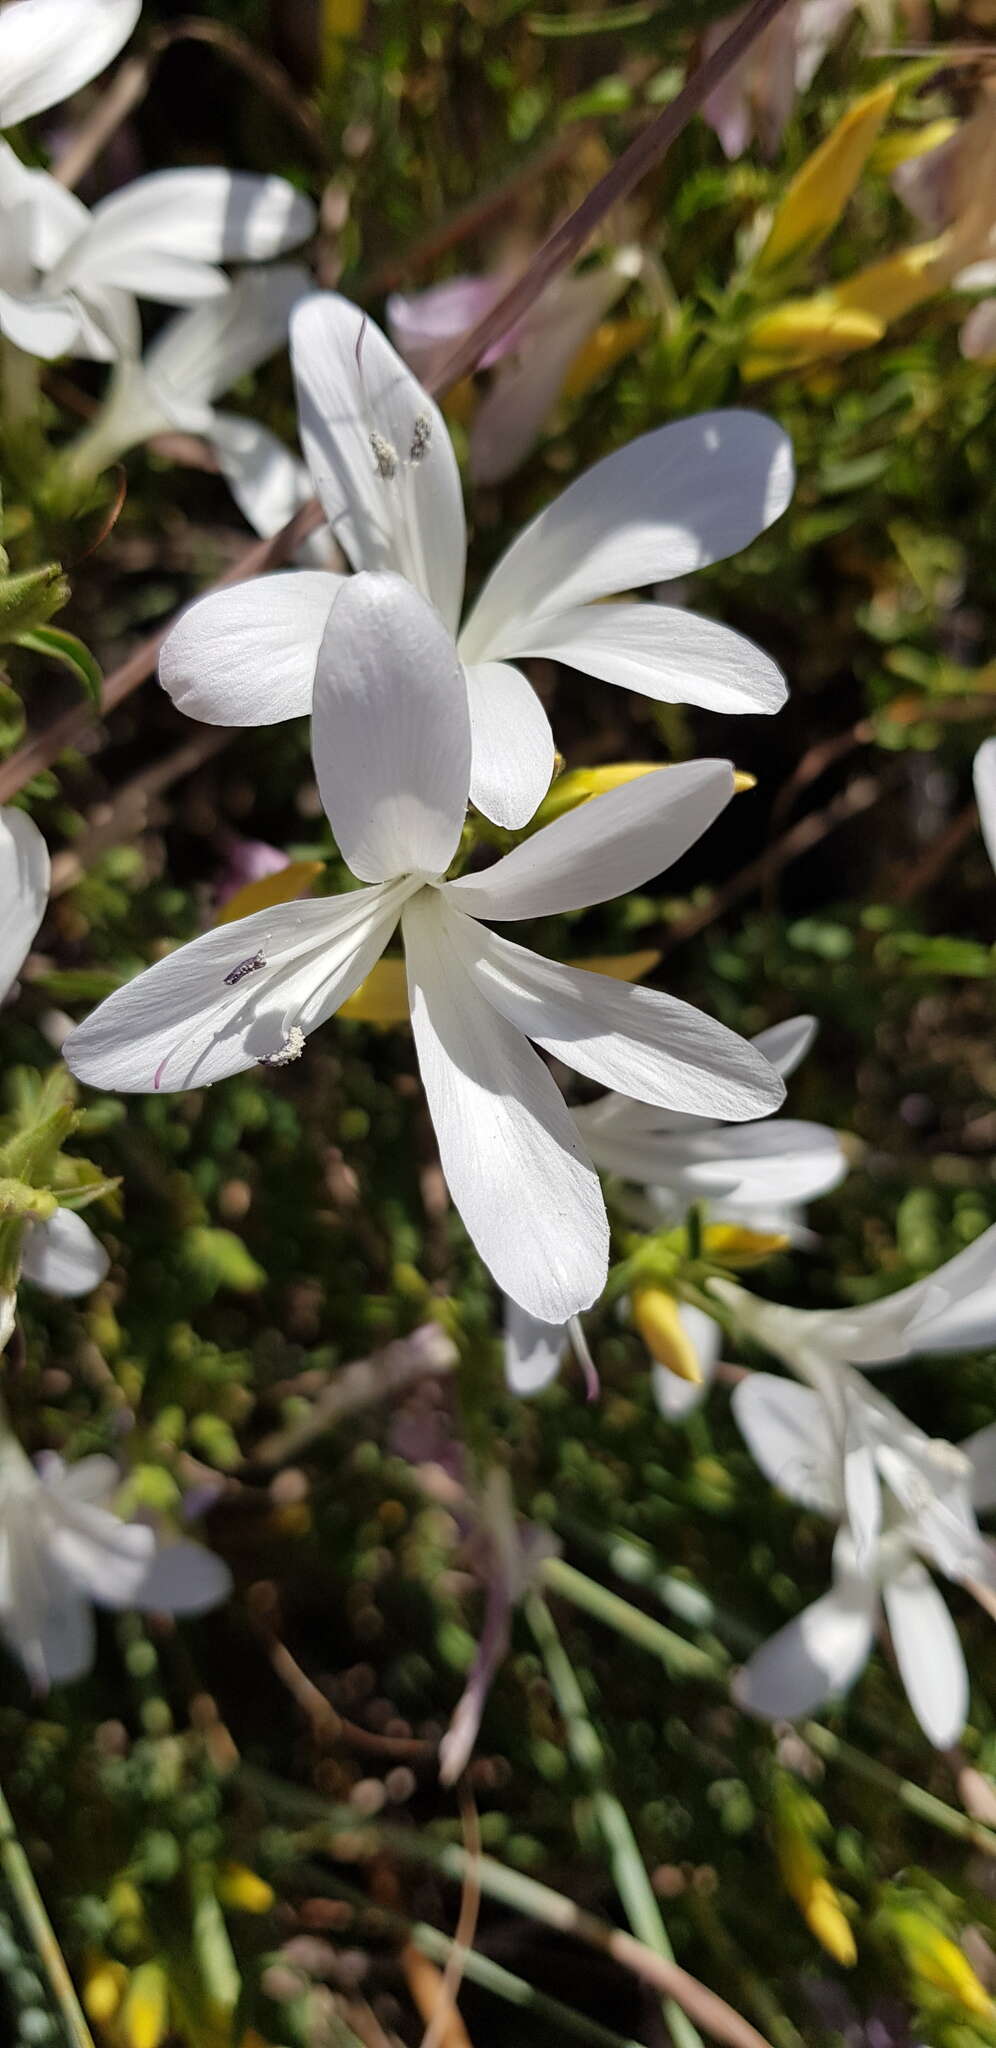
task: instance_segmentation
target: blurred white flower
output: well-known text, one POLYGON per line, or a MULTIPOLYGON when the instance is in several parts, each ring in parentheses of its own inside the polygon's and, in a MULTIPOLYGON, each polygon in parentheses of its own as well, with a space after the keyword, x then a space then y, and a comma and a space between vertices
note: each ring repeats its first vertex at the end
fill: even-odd
MULTIPOLYGON (((483 355, 480 368, 496 370, 490 388, 474 413, 469 433, 469 468, 477 484, 494 485, 509 477, 526 458, 559 397, 574 359, 639 271, 639 251, 623 249, 605 263, 576 275, 561 275, 548 286, 518 323, 483 355)), ((397 348, 418 377, 430 384, 464 337, 498 302, 511 281, 507 274, 486 278, 458 277, 415 294, 393 293, 386 302, 387 328, 397 348)))
POLYGON ((141 12, 141 0, 10 0, 0 10, 0 128, 8 128, 64 100, 105 69, 132 33, 141 12))
POLYGON ((114 1460, 97 1454, 68 1467, 53 1455, 33 1467, 14 1438, 8 1435, 0 1443, 0 1632, 37 1689, 78 1678, 90 1668, 94 1652, 93 1606, 187 1614, 203 1613, 227 1598, 231 1582, 226 1566, 211 1552, 186 1540, 159 1546, 151 1527, 122 1521, 109 1506, 121 1480, 114 1460))
MULTIPOLYGON (((774 157, 798 94, 806 91, 828 50, 854 11, 855 0, 791 0, 704 102, 701 113, 719 139, 726 156, 732 160, 744 154, 755 139, 766 158, 774 157)), ((743 9, 708 27, 703 38, 703 56, 708 56, 718 49, 742 17, 743 9)))
MULTIPOLYGON (((50 866, 46 843, 30 817, 15 808, 0 809, 0 1002, 7 995, 21 968, 48 905, 50 866)), ((31 1220, 25 1225, 21 1259, 22 1276, 55 1295, 70 1296, 88 1292, 104 1278, 109 1265, 108 1255, 81 1216, 61 1207, 47 1220, 31 1220)), ((8 1340, 13 1326, 13 1302, 10 1298, 0 1319, 0 1350, 8 1340)))
POLYGON ((366 888, 328 899, 279 906, 218 928, 169 956, 108 999, 66 1042, 66 1060, 79 1079, 115 1092, 198 1087, 261 1062, 283 1065, 364 980, 402 921, 416 1051, 447 1181, 471 1239, 503 1290, 544 1321, 561 1322, 596 1299, 607 1271, 608 1229, 598 1178, 555 1083, 527 1040, 589 1077, 658 1104, 737 1120, 777 1107, 783 1084, 766 1061, 735 1034, 667 995, 545 960, 485 930, 480 917, 502 922, 562 913, 607 900, 659 873, 700 836, 730 798, 734 779, 726 762, 696 762, 655 772, 560 817, 486 870, 445 881, 463 830, 470 776, 471 737, 466 685, 454 643, 432 605, 397 575, 363 573, 341 581, 319 657, 312 726, 313 757, 321 796, 341 855, 366 888))
POLYGON ((218 266, 224 262, 264 261, 302 242, 312 230, 316 214, 312 203, 283 179, 230 172, 219 167, 160 171, 139 179, 100 201, 91 212, 48 173, 25 167, 7 144, 0 144, 0 331, 24 353, 47 359, 73 354, 109 361, 139 354, 141 340, 136 295, 171 305, 191 305, 227 294, 230 280, 218 266))
MULTIPOLYGON (((528 526, 494 568, 459 635, 474 734, 470 799, 487 817, 510 829, 527 823, 549 786, 554 766, 553 738, 545 712, 514 657, 543 655, 659 701, 700 704, 714 711, 775 712, 785 699, 785 685, 773 661, 737 634, 676 607, 601 599, 685 574, 742 548, 784 511, 792 488, 791 450, 783 432, 762 415, 732 409, 684 420, 639 438, 594 465, 528 526)), ((357 308, 334 294, 315 294, 294 311, 290 344, 298 386, 302 445, 331 529, 354 569, 398 571, 434 604, 448 630, 457 631, 462 606, 466 551, 464 511, 456 459, 442 415, 382 334, 357 308)), ((330 574, 289 572, 244 583, 198 600, 168 636, 161 656, 160 679, 181 710, 212 723, 241 726, 270 723, 310 711, 317 660, 342 580, 330 574)))
POLYGON ((968 1677, 957 1631, 925 1565, 958 1583, 996 1588, 996 1547, 980 1534, 976 1513, 996 1506, 996 1424, 959 1446, 926 1437, 849 1367, 825 1367, 816 1385, 803 1387, 763 1374, 752 1374, 737 1386, 732 1397, 735 1417, 764 1474, 791 1499, 842 1524, 834 1545, 832 1589, 755 1653, 738 1675, 733 1692, 742 1705, 769 1718, 797 1718, 853 1684, 871 1653, 880 1605, 884 1608, 902 1678, 915 1714, 930 1741, 945 1749, 959 1738, 968 1707, 968 1677))

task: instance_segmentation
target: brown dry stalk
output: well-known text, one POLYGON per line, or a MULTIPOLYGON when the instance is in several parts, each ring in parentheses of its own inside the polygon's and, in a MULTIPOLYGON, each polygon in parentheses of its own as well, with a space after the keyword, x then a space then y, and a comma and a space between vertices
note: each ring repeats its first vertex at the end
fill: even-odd
MULTIPOLYGON (((788 0, 754 0, 744 17, 715 53, 698 67, 674 101, 644 130, 546 242, 521 277, 484 322, 469 335, 433 385, 437 393, 446 390, 476 365, 487 346, 527 309, 557 273, 571 262, 605 214, 632 190, 665 153, 706 98, 783 8, 788 0)), ((0 768, 0 803, 6 802, 91 729, 92 711, 83 703, 66 712, 17 750, 0 768)), ((253 545, 212 589, 251 578, 288 560, 299 543, 323 522, 318 500, 312 499, 273 537, 253 545)), ((104 681, 100 713, 107 715, 154 672, 160 647, 172 624, 169 620, 104 681)))

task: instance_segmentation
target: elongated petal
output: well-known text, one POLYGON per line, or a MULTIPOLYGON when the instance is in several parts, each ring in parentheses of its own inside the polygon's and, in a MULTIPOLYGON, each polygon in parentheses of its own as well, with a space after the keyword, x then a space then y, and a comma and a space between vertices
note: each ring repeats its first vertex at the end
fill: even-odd
POLYGON ((53 1295, 70 1297, 87 1293, 103 1280, 109 1267, 108 1254, 83 1217, 65 1208, 59 1208, 49 1220, 30 1225, 26 1231, 22 1259, 22 1276, 53 1295))
POLYGON ((644 1131, 633 1118, 617 1129, 610 1123, 604 1128, 584 1110, 578 1117, 594 1158, 603 1169, 645 1184, 665 1186, 678 1195, 693 1199, 701 1195, 715 1202, 734 1195, 737 1203, 763 1209, 812 1201, 838 1184, 846 1172, 846 1161, 836 1134, 823 1126, 779 1117, 734 1129, 685 1132, 654 1128, 654 1118, 648 1115, 644 1131))
POLYGON ((473 419, 470 436, 470 466, 473 479, 479 486, 501 483, 525 460, 559 397, 576 354, 631 281, 625 270, 607 263, 573 277, 562 277, 538 299, 523 322, 515 362, 502 365, 473 419))
POLYGON ((291 325, 291 349, 298 394, 302 446, 333 532, 355 569, 392 570, 402 574, 433 602, 450 631, 456 630, 462 601, 466 545, 462 496, 455 456, 442 414, 374 323, 354 305, 331 293, 311 295, 295 311, 291 325))
POLYGON ((749 1711, 770 1719, 796 1719, 813 1711, 828 1698, 847 1691, 859 1675, 871 1653, 878 1598, 874 1587, 868 1582, 852 1576, 838 1580, 832 1590, 797 1617, 758 1650, 736 1676, 731 1690, 738 1703, 749 1711))
MULTIPOLYGON (((391 293, 384 304, 391 341, 418 377, 428 383, 441 370, 461 339, 492 309, 512 281, 510 275, 502 274, 487 277, 457 276, 413 294, 391 293)), ((514 346, 521 329, 521 324, 482 359, 482 367, 488 367, 514 346)))
MULTIPOLYGON (((20 350, 43 360, 54 360, 63 355, 84 352, 81 347, 82 326, 80 309, 70 293, 48 299, 22 298, 11 292, 0 290, 0 332, 20 350)), ((108 341, 104 359, 110 360, 113 352, 108 341)))
POLYGON ((731 1398, 734 1416, 753 1456, 767 1479, 797 1504, 830 1516, 839 1514, 841 1503, 826 1410, 818 1395, 812 1389, 757 1371, 738 1383, 731 1398))
POLYGON ((530 1397, 542 1391, 557 1378, 569 1339, 567 1326, 539 1321, 506 1296, 504 1304, 504 1361, 506 1382, 510 1391, 521 1397, 530 1397))
POLYGON ((323 571, 290 571, 259 578, 208 595, 190 606, 167 637, 160 654, 159 679, 177 707, 187 715, 213 724, 238 727, 272 723, 311 713, 318 657, 330 612, 345 579, 323 571))
POLYGON ((453 921, 453 938, 478 989, 515 1028, 576 1071, 638 1099, 730 1119, 750 1117, 780 1101, 784 1085, 771 1067, 742 1039, 692 1007, 662 993, 553 962, 483 929, 472 920, 453 921))
POLYGON ((217 290, 228 292, 228 280, 214 267, 227 261, 264 261, 298 244, 312 231, 315 215, 312 203, 281 178, 256 176, 215 167, 160 171, 136 180, 104 200, 93 211, 89 230, 66 255, 58 275, 119 286, 170 302, 184 303, 217 290))
POLYGON ((554 820, 485 871, 462 877, 447 886, 454 905, 475 917, 509 921, 581 909, 622 895, 664 871, 702 835, 733 794, 733 777, 728 762, 699 761, 657 771, 601 795, 554 820))
POLYGON ((980 826, 991 863, 996 869, 996 738, 990 738, 981 745, 975 757, 973 768, 973 776, 980 826))
POLYGON ((292 308, 309 290, 309 273, 299 264, 278 264, 243 272, 222 295, 170 321, 149 348, 145 357, 145 371, 179 417, 186 404, 210 404, 286 342, 292 308))
POLYGON ((528 823, 548 790, 553 775, 555 750, 548 718, 530 682, 515 666, 504 662, 487 662, 465 669, 472 733, 471 801, 491 821, 512 831, 528 823))
POLYGON ((0 999, 6 994, 18 974, 47 908, 50 880, 49 854, 44 839, 32 820, 22 811, 6 807, 0 811, 0 999))
POLYGON ((971 1499, 977 1512, 987 1512, 996 1507, 996 1422, 985 1426, 963 1442, 959 1447, 969 1460, 971 1471, 971 1499))
POLYGON ((456 851, 465 818, 471 763, 471 735, 466 683, 453 641, 432 606, 412 586, 396 575, 361 573, 345 580, 330 615, 319 656, 312 721, 313 758, 322 800, 344 859, 360 879, 377 882, 412 872, 435 876, 445 871, 456 851))
POLYGON ((885 1581, 883 1599, 899 1670, 913 1710, 928 1739, 938 1748, 947 1749, 956 1742, 964 1727, 969 1701, 968 1677, 960 1641, 946 1604, 922 1563, 912 1559, 903 1570, 885 1581))
POLYGON ((702 1405, 712 1384, 722 1345, 722 1332, 716 1321, 692 1304, 679 1303, 678 1316, 695 1350, 702 1378, 696 1383, 682 1378, 655 1361, 652 1368, 652 1386, 655 1404, 663 1417, 671 1423, 682 1422, 702 1405))
POLYGON ((62 101, 105 69, 131 34, 140 14, 141 0, 21 0, 0 10, 0 127, 8 128, 62 101))
POLYGON ((755 1036, 753 1043, 786 1079, 793 1073, 810 1050, 818 1029, 817 1021, 813 1016, 801 1015, 768 1028, 755 1036))
POLYGON ((85 1502, 95 1506, 106 1507, 121 1485, 121 1471, 115 1460, 104 1454, 94 1454, 67 1466, 60 1458, 49 1457, 45 1460, 42 1475, 45 1489, 67 1499, 85 1502))
POLYGON ((405 890, 360 891, 339 898, 281 905, 211 931, 168 956, 109 997, 69 1038, 64 1049, 69 1068, 81 1081, 117 1092, 167 1092, 202 1086, 284 1052, 291 1032, 307 1033, 325 1019, 364 978, 386 944, 397 921, 405 890))
POLYGON ((790 443, 775 423, 756 413, 734 410, 689 418, 640 437, 604 459, 567 488, 514 542, 487 581, 464 633, 465 659, 478 661, 523 648, 534 620, 653 583, 677 578, 741 550, 783 512, 791 494, 793 475, 790 443))
POLYGON ((553 658, 604 681, 662 702, 692 704, 719 713, 771 713, 780 709, 787 696, 786 684, 775 663, 751 642, 723 625, 677 608, 650 603, 583 605, 531 621, 522 638, 512 632, 504 652, 553 658))
POLYGON ((102 1605, 122 1607, 130 1604, 144 1576, 155 1547, 154 1531, 142 1524, 126 1522, 99 1506, 62 1496, 46 1537, 50 1557, 77 1588, 102 1605))
MULTIPOLYGON (((300 459, 275 435, 254 420, 214 410, 206 431, 232 494, 247 521, 260 536, 268 538, 281 530, 312 495, 309 475, 300 459)), ((332 545, 327 532, 310 535, 296 556, 305 566, 320 567, 332 545)))
POLYGON ((881 1302, 856 1312, 861 1345, 849 1354, 858 1363, 884 1363, 898 1357, 984 1348, 996 1341, 996 1224, 933 1274, 881 1302), (888 1344, 898 1323, 901 1327, 901 1349, 888 1350, 888 1344), (871 1356, 865 1347, 867 1343, 877 1346, 871 1356))
POLYGON ((48 1599, 33 1631, 26 1637, 13 1627, 4 1626, 4 1633, 9 1635, 16 1653, 20 1656, 33 1680, 48 1685, 70 1683, 85 1675, 93 1663, 96 1648, 94 1622, 89 1600, 80 1594, 69 1581, 54 1573, 48 1599))
POLYGON ((846 1526, 853 1545, 856 1564, 862 1573, 870 1571, 881 1533, 883 1509, 882 1493, 874 1446, 869 1436, 866 1417, 860 1401, 846 1400, 842 1468, 846 1526))
POLYGON ((162 1544, 156 1551, 134 1595, 134 1604, 142 1610, 184 1615, 197 1615, 215 1608, 229 1596, 232 1584, 231 1575, 223 1561, 201 1544, 185 1541, 162 1544))
POLYGON ((504 1293, 539 1320, 557 1325, 593 1303, 603 1287, 607 1269, 608 1229, 598 1178, 583 1153, 576 1129, 549 1072, 523 1039, 474 988, 449 930, 452 922, 439 898, 425 890, 405 907, 404 927, 413 1028, 420 1069, 450 1192, 473 1243, 504 1293))

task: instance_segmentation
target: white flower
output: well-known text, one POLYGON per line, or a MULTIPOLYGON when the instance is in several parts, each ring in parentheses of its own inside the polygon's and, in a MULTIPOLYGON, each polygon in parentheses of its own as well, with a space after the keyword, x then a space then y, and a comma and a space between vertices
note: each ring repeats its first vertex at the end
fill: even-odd
POLYGON ((182 307, 227 293, 229 282, 219 263, 264 260, 298 244, 311 232, 315 216, 312 204, 283 179, 230 172, 219 167, 162 171, 137 180, 99 202, 92 212, 46 172, 25 168, 7 144, 0 144, 0 331, 25 353, 48 359, 71 353, 106 360, 139 353, 141 339, 135 295, 182 307))
MULTIPOLYGON (((772 660, 728 628, 663 605, 599 600, 690 572, 743 547, 783 512, 793 484, 790 446, 779 428, 759 414, 730 410, 684 420, 640 438, 594 465, 526 528, 489 576, 459 635, 474 730, 471 799, 491 820, 513 829, 529 820, 550 784, 555 754, 548 719, 516 659, 541 654, 659 701, 695 703, 717 711, 777 711, 786 686, 772 660)), ((296 309, 291 325, 291 347, 298 388, 302 446, 332 531, 355 570, 396 570, 431 600, 451 632, 459 627, 465 576, 465 520, 456 459, 442 415, 375 325, 337 295, 317 294, 296 309)), ((250 582, 199 599, 168 637, 161 656, 160 679, 181 709, 208 722, 238 726, 266 724, 310 711, 317 659, 340 583, 332 574, 289 572, 250 582)))
MULTIPOLYGON (((47 908, 50 879, 49 855, 43 837, 29 817, 15 808, 0 809, 0 999, 7 995, 17 976, 47 908)), ((29 1222, 25 1227, 21 1265, 23 1276, 52 1294, 69 1296, 88 1292, 103 1279, 109 1264, 107 1253, 79 1214, 60 1207, 49 1220, 29 1222)), ((13 1319, 13 1300, 0 1322, 0 1349, 9 1340, 13 1319)))
POLYGON ((556 820, 487 870, 444 881, 462 833, 470 774, 470 727, 463 675, 453 642, 427 600, 396 576, 364 574, 343 580, 318 663, 311 738, 318 784, 336 842, 354 875, 371 887, 331 899, 290 904, 220 927, 162 961, 106 1001, 66 1043, 67 1062, 80 1079, 116 1091, 195 1087, 262 1062, 284 1064, 360 984, 402 922, 416 1050, 449 1188, 474 1244, 504 1290, 542 1319, 560 1322, 594 1300, 606 1277, 608 1232, 599 1182, 552 1077, 527 1040, 591 1078, 663 1104, 736 1119, 776 1105, 783 1085, 764 1059, 736 1035, 666 995, 547 961, 485 930, 477 919, 515 920, 565 912, 612 898, 658 873, 695 840, 729 799, 733 777, 727 763, 696 763, 660 770, 556 820))
MULTIPOLYGON (((509 477, 527 456, 557 400, 575 357, 639 271, 639 251, 619 250, 610 261, 572 276, 561 274, 543 291, 518 324, 485 353, 480 368, 496 368, 490 388, 475 410, 469 433, 469 469, 475 484, 494 485, 509 477)), ((387 325, 393 342, 418 377, 432 383, 462 339, 496 304, 512 281, 507 274, 481 278, 458 277, 411 295, 393 293, 386 302, 387 325)))
MULTIPOLYGON (((572 1112, 588 1151, 598 1169, 647 1186, 650 1200, 635 1220, 652 1227, 681 1214, 696 1199, 707 1197, 718 1220, 744 1222, 755 1230, 784 1232, 798 1242, 806 1241, 801 1219, 804 1205, 838 1184, 847 1168, 839 1140, 826 1126, 778 1117, 731 1127, 685 1113, 671 1112, 612 1093, 572 1112)), ((543 1390, 556 1376, 569 1342, 587 1371, 594 1372, 577 1331, 551 1327, 509 1307, 505 1323, 505 1374, 510 1390, 526 1396, 543 1390)), ((678 1315, 696 1351, 702 1376, 700 1383, 682 1379, 659 1363, 653 1365, 653 1388, 659 1410, 669 1421, 683 1420, 702 1403, 710 1387, 722 1345, 718 1323, 693 1304, 678 1303, 678 1315)), ((814 1019, 800 1016, 760 1033, 752 1043, 783 1078, 792 1073, 811 1046, 816 1027, 814 1019)))
POLYGON ((13 3, 0 8, 0 128, 8 128, 64 100, 106 68, 131 34, 141 12, 141 0, 17 0, 13 3))
POLYGON ((90 1668, 94 1651, 92 1605, 197 1615, 226 1599, 231 1583, 227 1569, 214 1554, 186 1540, 159 1546, 151 1527, 122 1521, 108 1506, 121 1481, 113 1459, 92 1455, 67 1468, 57 1456, 46 1457, 37 1471, 10 1435, 0 1445, 0 1632, 37 1688, 78 1678, 90 1668))
POLYGON ((996 1426, 990 1426, 960 1447, 926 1437, 848 1367, 825 1368, 817 1386, 800 1386, 763 1374, 751 1374, 732 1394, 735 1417, 761 1469, 790 1499, 842 1523, 833 1550, 833 1589, 764 1644, 738 1675, 733 1691, 742 1705, 770 1718, 798 1718, 853 1684, 871 1653, 880 1605, 884 1606, 901 1675, 914 1712, 929 1739, 943 1749, 958 1739, 968 1705, 968 1678, 957 1632, 923 1561, 953 1581, 996 1586, 996 1549, 978 1530, 976 1512, 996 1506, 996 1426))
POLYGON ((982 835, 992 864, 996 871, 996 739, 990 738, 981 745, 976 754, 973 766, 973 779, 982 835))

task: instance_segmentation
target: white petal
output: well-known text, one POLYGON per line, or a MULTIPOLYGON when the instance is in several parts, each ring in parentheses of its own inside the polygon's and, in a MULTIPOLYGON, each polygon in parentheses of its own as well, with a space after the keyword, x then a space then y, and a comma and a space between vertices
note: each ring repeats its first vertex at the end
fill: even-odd
POLYGON ((521 649, 534 620, 653 583, 677 578, 741 550, 783 512, 791 494, 793 475, 790 443, 775 423, 753 412, 730 410, 686 419, 633 440, 586 472, 528 526, 502 558, 484 587, 465 630, 465 659, 478 660, 521 649))
POLYGON ((691 704, 718 713, 771 713, 780 709, 787 696, 787 686, 776 664, 751 642, 725 626, 680 609, 651 603, 590 604, 530 621, 527 632, 505 636, 493 651, 551 658, 604 681, 661 702, 691 704))
POLYGON ((465 671, 472 732, 471 802, 491 821, 512 831, 528 823, 549 788, 554 769, 555 749, 548 718, 529 680, 511 663, 490 662, 468 666, 465 671))
POLYGON ((940 1749, 950 1748, 958 1739, 964 1726, 969 1704, 968 1678, 959 1637, 944 1600, 923 1565, 914 1559, 883 1585, 883 1600, 900 1673, 915 1715, 929 1740, 940 1749))
POLYGON ((979 1512, 987 1512, 996 1507, 996 1422, 983 1427, 958 1446, 969 1460, 971 1468, 971 1496, 974 1507, 979 1512))
POLYGON ((116 1460, 104 1454, 93 1454, 66 1466, 60 1458, 47 1461, 43 1476, 43 1482, 47 1490, 67 1499, 81 1501, 100 1507, 106 1507, 121 1485, 121 1472, 116 1460))
POLYGON ((92 1610, 88 1599, 80 1595, 70 1583, 54 1576, 49 1598, 38 1622, 37 1636, 31 1646, 19 1643, 15 1630, 4 1627, 32 1677, 43 1675, 48 1684, 70 1683, 85 1675, 93 1664, 96 1644, 92 1610))
MULTIPOLYGON (((80 309, 71 294, 63 294, 51 299, 22 298, 0 289, 0 332, 25 353, 48 361, 72 353, 81 353, 81 320, 80 309)), ((112 352, 108 344, 106 358, 110 359, 112 352)))
POLYGON ((847 1532, 853 1545, 855 1559, 859 1572, 867 1572, 872 1566, 882 1529, 883 1501, 874 1443, 870 1441, 865 1413, 859 1401, 846 1398, 842 1469, 847 1532))
POLYGON ((466 543, 460 478, 443 415, 374 323, 356 307, 334 293, 309 296, 295 311, 291 325, 291 352, 297 386, 302 447, 332 529, 355 569, 394 570, 404 576, 434 603, 451 632, 456 630, 463 595, 466 543))
POLYGON ((663 1417, 673 1423, 681 1422, 701 1405, 710 1389, 722 1346, 722 1331, 716 1321, 692 1304, 678 1303, 678 1317, 694 1347, 703 1377, 699 1385, 683 1379, 656 1361, 652 1369, 652 1388, 656 1407, 663 1417))
POLYGON ((783 1082, 746 1041, 689 1005, 654 990, 548 960, 490 932, 469 919, 452 920, 452 937, 477 988, 515 1028, 575 1071, 636 1098, 730 1119, 751 1117, 782 1099, 783 1082))
POLYGON ((740 1208, 770 1211, 773 1206, 812 1201, 838 1184, 847 1172, 846 1161, 836 1134, 823 1126, 779 1117, 737 1128, 688 1132, 657 1129, 650 1113, 643 1130, 630 1118, 622 1129, 602 1128, 582 1111, 580 1122, 598 1165, 637 1182, 665 1187, 677 1196, 694 1199, 701 1195, 715 1202, 732 1196, 740 1208))
MULTIPOLYGON (((31 228, 30 244, 33 263, 43 274, 48 272, 77 238, 88 229, 91 217, 88 208, 50 174, 41 170, 31 170, 19 165, 21 190, 30 200, 31 228)), ((11 181, 11 170, 8 164, 4 181, 6 197, 11 181)), ((5 17, 0 14, 0 30, 5 17)))
POLYGON ((71 1071, 83 1082, 115 1092, 168 1092, 207 1085, 280 1052, 295 1027, 306 1035, 335 1010, 367 975, 388 941, 398 917, 406 889, 362 890, 336 898, 282 905, 210 931, 145 971, 108 998, 66 1041, 64 1055, 71 1071), (233 985, 225 980, 242 966, 248 969, 233 985), (260 954, 265 965, 258 969, 247 966, 260 954))
POLYGON ((981 745, 976 754, 973 767, 973 777, 981 830, 991 862, 996 869, 996 738, 990 738, 981 745))
POLYGON ((143 1524, 125 1522, 103 1508, 62 1496, 46 1543, 51 1558, 77 1589, 101 1605, 119 1607, 129 1605, 142 1581, 156 1543, 152 1530, 143 1524))
POLYGON ((0 127, 8 128, 62 101, 105 69, 131 34, 140 14, 141 0, 19 0, 0 9, 0 127))
POLYGON ((529 1397, 543 1391, 558 1375, 569 1338, 567 1326, 539 1321, 506 1296, 504 1303, 504 1359, 506 1383, 510 1391, 521 1397, 529 1397))
POLYGON ((525 459, 559 397, 574 358, 631 280, 625 270, 608 263, 574 277, 561 277, 534 303, 522 324, 514 361, 502 364, 474 416, 470 433, 470 470, 478 485, 494 485, 508 478, 525 459))
POLYGON ((405 906, 404 923, 413 1029, 421 1074, 451 1195, 477 1251, 504 1292, 539 1320, 559 1324, 594 1302, 604 1285, 608 1256, 608 1228, 598 1178, 582 1151, 575 1126, 547 1069, 519 1034, 480 996, 467 976, 450 931, 451 922, 437 893, 424 891, 405 906))
POLYGON ((104 1280, 109 1264, 108 1254, 83 1217, 65 1208, 59 1208, 49 1220, 29 1225, 25 1235, 22 1263, 22 1276, 53 1295, 70 1297, 87 1293, 104 1280))
POLYGON ((296 245, 312 231, 315 215, 312 203, 283 179, 228 171, 217 167, 160 171, 133 181, 94 207, 89 231, 65 256, 56 276, 111 284, 177 304, 229 289, 227 278, 214 267, 226 261, 262 261, 296 245))
POLYGON ((317 660, 330 612, 345 579, 322 571, 290 571, 259 578, 207 595, 190 606, 167 637, 160 654, 159 679, 177 707, 187 715, 214 724, 239 727, 273 723, 311 713, 317 660))
POLYGON ((768 1028, 755 1036, 753 1043, 785 1078, 795 1071, 810 1049, 817 1033, 818 1025, 815 1017, 802 1015, 768 1028))
POLYGON ((159 1546, 134 1596, 134 1605, 143 1610, 174 1614, 197 1615, 211 1610, 229 1597, 232 1585, 231 1574, 222 1560, 201 1544, 185 1541, 178 1541, 159 1546))
POLYGON ((765 1643, 738 1673, 730 1690, 739 1704, 751 1712, 772 1719, 796 1719, 813 1711, 829 1697, 847 1691, 861 1672, 871 1652, 878 1599, 874 1586, 857 1577, 840 1578, 830 1591, 765 1643))
POLYGON ((207 432, 235 501, 251 526, 262 537, 268 538, 280 531, 312 495, 310 481, 303 464, 278 437, 252 419, 214 411, 207 432))
POLYGON ((24 812, 6 806, 0 812, 0 997, 6 994, 18 974, 47 908, 50 879, 49 855, 44 839, 32 820, 24 812))
POLYGON ((212 403, 286 342, 291 309, 310 287, 309 273, 300 265, 281 264, 243 272, 222 295, 170 321, 146 352, 145 370, 177 417, 181 417, 184 406, 212 403))
POLYGON ((814 1390, 756 1371, 737 1384, 731 1398, 734 1417, 756 1461, 767 1479, 789 1498, 803 1506, 831 1516, 839 1512, 840 1499, 826 1407, 814 1390))
MULTIPOLYGON (((898 1303, 906 1316, 905 1356, 987 1348, 996 1342, 996 1224, 931 1275, 875 1307, 883 1310, 898 1303)), ((869 1309, 859 1311, 862 1318, 870 1317, 869 1309)))
POLYGON ((725 806, 734 790, 730 764, 719 761, 695 761, 657 771, 596 797, 551 822, 488 869, 447 884, 454 906, 474 916, 501 921, 531 918, 585 908, 627 893, 663 872, 698 839, 725 806))
POLYGON ((410 873, 441 875, 454 857, 465 819, 471 764, 470 718, 464 674, 451 637, 430 603, 398 575, 360 573, 344 580, 327 625, 318 661, 312 719, 312 751, 321 797, 340 851, 352 870, 363 881, 380 881, 410 873))

